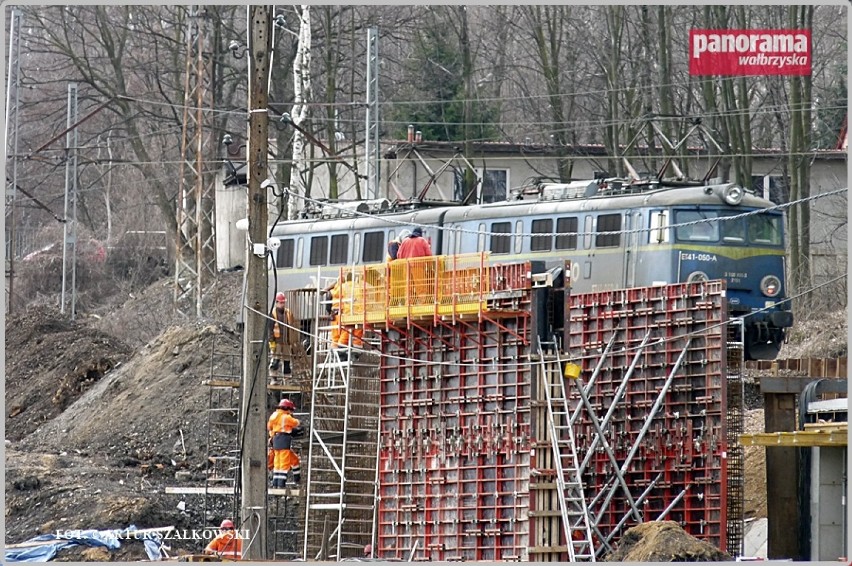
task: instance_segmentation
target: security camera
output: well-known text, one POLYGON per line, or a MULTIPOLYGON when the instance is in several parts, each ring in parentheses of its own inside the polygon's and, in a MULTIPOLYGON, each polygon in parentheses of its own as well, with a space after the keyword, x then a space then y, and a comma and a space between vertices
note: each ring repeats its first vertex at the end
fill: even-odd
POLYGON ((233 144, 233 139, 231 135, 226 133, 224 135, 222 139, 222 143, 227 146, 229 146, 233 144))
POLYGON ((235 40, 231 40, 228 46, 228 50, 235 52, 241 47, 241 43, 238 40, 234 39, 235 40))
POLYGON ((284 14, 279 14, 275 17, 274 24, 275 26, 283 28, 286 26, 286 18, 284 14))
POLYGON ((281 244, 280 239, 274 237, 270 237, 266 242, 267 248, 271 250, 271 251, 275 251, 279 248, 281 244))
POLYGON ((293 122, 292 118, 290 114, 286 112, 284 112, 281 116, 280 120, 281 122, 286 124, 290 124, 293 122))
POLYGON ((262 189, 266 189, 275 184, 275 183, 272 179, 268 178, 261 183, 260 188, 262 189))

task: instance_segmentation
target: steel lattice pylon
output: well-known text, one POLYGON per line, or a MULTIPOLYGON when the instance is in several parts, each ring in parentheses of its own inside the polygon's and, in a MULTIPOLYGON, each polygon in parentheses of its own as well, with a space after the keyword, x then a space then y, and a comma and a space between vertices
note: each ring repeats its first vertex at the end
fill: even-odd
POLYGON ((176 207, 177 231, 176 235, 175 302, 177 309, 186 314, 192 311, 190 305, 194 302, 196 317, 202 316, 203 298, 215 281, 216 266, 213 222, 214 212, 213 178, 205 174, 202 159, 211 146, 212 129, 205 127, 205 120, 209 118, 213 106, 212 93, 209 84, 211 77, 211 51, 207 45, 207 15, 200 6, 192 6, 187 19, 186 32, 186 45, 187 51, 181 149, 182 160, 180 166, 179 189, 176 207))

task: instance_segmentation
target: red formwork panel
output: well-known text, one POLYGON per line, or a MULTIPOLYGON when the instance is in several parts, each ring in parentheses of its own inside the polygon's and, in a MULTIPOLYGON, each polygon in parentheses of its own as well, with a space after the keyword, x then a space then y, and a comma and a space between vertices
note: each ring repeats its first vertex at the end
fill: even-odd
POLYGON ((601 549, 616 542, 626 529, 642 521, 651 521, 661 517, 678 522, 687 532, 724 550, 726 543, 726 392, 725 381, 726 307, 724 282, 710 282, 566 295, 565 360, 582 366, 579 380, 567 380, 571 404, 582 407, 574 427, 579 461, 587 464, 583 471, 585 494, 596 529, 595 540, 601 549), (585 409, 579 389, 582 385, 595 414, 585 409), (605 434, 600 438, 593 417, 605 434))
POLYGON ((499 320, 458 320, 420 325, 410 322, 403 327, 389 327, 382 334, 378 525, 376 555, 383 559, 424 560, 522 560, 529 544, 530 365, 529 360, 529 306, 513 314, 503 313, 499 320))

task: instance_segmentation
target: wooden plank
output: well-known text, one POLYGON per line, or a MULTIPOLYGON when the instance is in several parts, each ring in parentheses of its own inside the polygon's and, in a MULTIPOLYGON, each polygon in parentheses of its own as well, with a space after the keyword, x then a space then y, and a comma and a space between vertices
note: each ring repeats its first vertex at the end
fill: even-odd
POLYGON ((740 443, 746 446, 757 446, 808 447, 831 446, 847 446, 847 429, 826 429, 786 432, 744 434, 739 436, 740 443))
POLYGON ((810 430, 825 431, 846 431, 848 426, 848 422, 830 422, 828 423, 805 423, 804 427, 806 431, 810 430))
POLYGON ((561 553, 565 553, 568 551, 568 547, 564 545, 557 545, 555 546, 542 546, 532 547, 528 549, 529 554, 538 554, 561 553))
POLYGON ((210 379, 205 379, 200 384, 215 387, 230 387, 237 388, 241 386, 241 382, 236 380, 210 379))
MULTIPOLYGON (((175 486, 166 486, 164 491, 168 494, 202 494, 227 495, 235 495, 235 487, 217 486, 206 487, 202 486, 187 486, 183 487, 175 486)), ((280 495, 299 496, 301 490, 294 488, 268 488, 267 493, 270 495, 280 495)))
POLYGON ((236 491, 234 487, 218 486, 205 487, 193 486, 178 487, 176 486, 166 486, 164 491, 168 494, 219 494, 234 495, 236 491))

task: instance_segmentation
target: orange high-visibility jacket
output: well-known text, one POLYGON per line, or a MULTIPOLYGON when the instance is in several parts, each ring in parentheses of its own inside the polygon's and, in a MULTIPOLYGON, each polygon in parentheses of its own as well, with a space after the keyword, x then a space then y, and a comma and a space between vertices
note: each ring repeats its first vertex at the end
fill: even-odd
POLYGON ((294 428, 300 425, 300 421, 281 409, 277 409, 270 417, 267 424, 267 429, 270 437, 277 433, 291 433, 294 428))
POLYGON ((432 251, 429 242, 423 237, 411 235, 401 243, 397 253, 397 259, 408 259, 410 258, 432 256, 432 251))
POLYGON ((232 530, 222 532, 209 543, 204 551, 218 554, 222 556, 241 559, 242 549, 242 539, 236 537, 236 533, 232 530))

